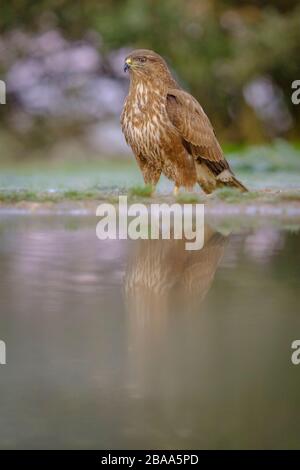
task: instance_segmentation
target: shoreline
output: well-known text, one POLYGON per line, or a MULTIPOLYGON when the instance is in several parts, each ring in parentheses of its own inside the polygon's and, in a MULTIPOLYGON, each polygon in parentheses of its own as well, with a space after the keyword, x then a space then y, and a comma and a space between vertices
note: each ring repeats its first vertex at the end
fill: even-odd
MULTIPOLYGON (((205 202, 201 200, 193 202, 181 202, 170 196, 160 196, 152 198, 129 197, 128 203, 144 203, 146 206, 152 203, 160 204, 164 203, 195 204, 198 202, 200 204, 204 203, 206 221, 214 225, 255 227, 265 225, 274 225, 280 228, 285 228, 298 229, 300 226, 300 200, 273 202, 268 202, 258 199, 249 201, 237 202, 228 202, 217 199, 209 198, 205 202)), ((51 201, 44 202, 28 201, 21 201, 14 203, 0 202, 0 219, 19 217, 49 217, 53 216, 63 219, 63 217, 88 218, 96 218, 96 209, 102 203, 109 203, 117 206, 118 203, 115 197, 104 197, 95 200, 63 200, 55 202, 51 201)))

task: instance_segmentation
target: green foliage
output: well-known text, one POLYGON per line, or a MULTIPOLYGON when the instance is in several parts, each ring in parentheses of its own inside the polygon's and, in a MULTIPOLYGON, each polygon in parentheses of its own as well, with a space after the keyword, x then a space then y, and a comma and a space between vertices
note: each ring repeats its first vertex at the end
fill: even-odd
POLYGON ((176 198, 176 202, 184 204, 193 203, 199 203, 204 201, 205 199, 198 194, 192 193, 179 193, 176 198))
POLYGON ((68 190, 68 191, 63 192, 63 197, 70 200, 80 200, 84 199, 86 200, 90 199, 94 200, 98 198, 99 196, 99 191, 93 191, 89 190, 85 191, 72 190, 68 190))
POLYGON ((9 190, 3 191, 3 189, 0 193, 0 202, 5 203, 11 204, 15 204, 23 201, 38 202, 48 202, 53 201, 55 202, 59 200, 59 196, 55 194, 52 194, 44 192, 38 193, 34 191, 26 190, 9 190))
POLYGON ((263 172, 291 172, 300 173, 300 165, 299 150, 294 146, 283 140, 275 140, 272 145, 266 146, 252 146, 229 153, 227 156, 232 165, 236 171, 242 170, 260 173, 263 172))
POLYGON ((148 198, 152 196, 154 190, 153 186, 148 184, 149 185, 141 186, 134 186, 129 189, 129 194, 130 196, 134 196, 148 198))
POLYGON ((235 203, 246 202, 257 199, 262 196, 262 194, 258 192, 254 191, 245 193, 240 192, 238 189, 225 187, 215 191, 213 195, 216 198, 229 203, 235 203))
MULTIPOLYGON (((272 131, 257 119, 253 110, 246 104, 243 94, 245 85, 250 81, 262 77, 269 78, 284 99, 284 103, 300 127, 300 106, 294 106, 291 101, 291 83, 298 78, 298 63, 300 39, 300 9, 295 2, 272 2, 271 6, 266 2, 256 2, 251 7, 240 2, 219 0, 215 2, 204 1, 200 2, 194 1, 166 0, 162 2, 127 0, 128 1, 104 2, 101 13, 94 18, 94 26, 104 39, 104 46, 108 50, 126 46, 131 48, 142 47, 154 49, 165 57, 177 74, 180 82, 199 99, 223 139, 244 139, 261 140, 266 137, 272 137, 272 131)), ((297 127, 291 134, 294 138, 297 134, 297 127)))
POLYGON ((300 42, 300 8, 296 0, 287 0, 242 2, 235 0, 187 0, 166 0, 162 1, 144 0, 90 0, 86 2, 74 2, 70 0, 44 0, 37 2, 26 0, 13 0, 3 3, 1 8, 0 29, 4 33, 13 29, 38 30, 42 25, 59 28, 64 35, 78 40, 86 36, 87 31, 96 31, 100 38, 102 54, 121 48, 151 48, 164 55, 176 72, 179 81, 197 97, 204 106, 222 140, 246 140, 259 141, 273 136, 272 131, 259 119, 244 100, 244 86, 251 80, 261 77, 269 78, 277 88, 294 121, 294 128, 288 132, 288 137, 295 138, 300 130, 300 107, 291 104, 291 83, 298 78, 298 62, 300 42))
POLYGON ((55 192, 49 191, 38 191, 22 189, 23 190, 0 190, 0 202, 5 203, 13 204, 18 203, 23 201, 34 202, 60 202, 65 200, 72 201, 85 201, 92 200, 96 201, 105 197, 105 199, 110 197, 104 192, 89 190, 83 191, 75 190, 59 191, 55 192))

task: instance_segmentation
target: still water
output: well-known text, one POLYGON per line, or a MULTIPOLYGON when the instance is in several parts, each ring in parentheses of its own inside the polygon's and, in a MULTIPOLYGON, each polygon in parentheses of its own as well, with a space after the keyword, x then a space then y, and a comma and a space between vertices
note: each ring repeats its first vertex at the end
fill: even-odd
POLYGON ((300 234, 291 230, 280 230, 268 225, 256 229, 238 228, 225 234, 207 227, 204 248, 197 252, 186 252, 181 241, 99 241, 95 235, 96 220, 88 217, 26 216, 3 216, 0 220, 0 339, 6 342, 8 364, 0 366, 0 448, 119 448, 123 449, 152 448, 194 449, 201 448, 300 448, 300 367, 291 363, 291 342, 300 337, 299 287, 300 269, 300 234))

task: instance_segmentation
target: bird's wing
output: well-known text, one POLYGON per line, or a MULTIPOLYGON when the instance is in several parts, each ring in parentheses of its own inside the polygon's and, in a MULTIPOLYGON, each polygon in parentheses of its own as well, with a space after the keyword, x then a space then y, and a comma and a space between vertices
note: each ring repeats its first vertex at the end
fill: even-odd
POLYGON ((169 118, 182 137, 185 145, 190 152, 195 157, 200 157, 215 164, 215 165, 220 166, 220 170, 228 167, 227 161, 224 158, 222 150, 215 136, 214 130, 207 116, 198 102, 188 93, 179 89, 172 89, 168 91, 166 103, 166 108, 169 118))
MULTIPOLYGON (((216 232, 214 234, 211 229, 211 238, 206 241, 202 249, 192 253, 197 256, 192 256, 184 271, 181 276, 183 289, 187 300, 186 305, 192 304, 195 299, 199 305, 201 301, 203 301, 211 286, 220 262, 224 254, 227 242, 227 238, 216 232)), ((206 225, 205 230, 209 229, 206 225)))

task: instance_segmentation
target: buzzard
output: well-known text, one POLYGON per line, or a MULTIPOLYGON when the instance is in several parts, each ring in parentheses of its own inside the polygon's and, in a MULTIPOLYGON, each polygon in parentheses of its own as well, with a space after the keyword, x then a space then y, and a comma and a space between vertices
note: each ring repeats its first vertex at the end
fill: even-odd
POLYGON ((174 195, 181 186, 191 190, 197 181, 204 191, 209 194, 217 188, 226 186, 238 188, 242 191, 248 191, 235 177, 227 161, 217 140, 212 126, 207 116, 195 98, 180 87, 172 76, 164 59, 152 50, 134 50, 125 60, 124 71, 130 70, 130 86, 121 117, 122 128, 126 141, 132 149, 142 173, 146 184, 156 185, 162 173, 175 183, 174 195))
POLYGON ((141 240, 137 243, 129 261, 124 281, 124 290, 128 311, 134 316, 145 317, 141 326, 145 327, 147 320, 151 322, 151 315, 174 313, 175 307, 182 311, 199 311, 200 304, 206 296, 213 282, 216 271, 225 251, 228 239, 206 224, 204 230, 204 245, 201 250, 189 251, 185 250, 185 240, 172 239, 168 240, 141 240))

